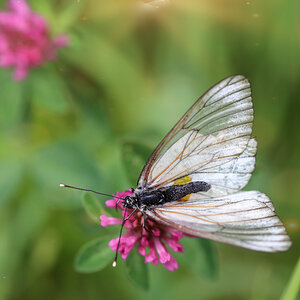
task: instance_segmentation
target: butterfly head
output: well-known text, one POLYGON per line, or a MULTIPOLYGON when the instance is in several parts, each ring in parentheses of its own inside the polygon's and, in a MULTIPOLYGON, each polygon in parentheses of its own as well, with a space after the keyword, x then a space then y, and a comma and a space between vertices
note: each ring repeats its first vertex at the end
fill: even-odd
POLYGON ((126 208, 132 209, 133 208, 137 208, 138 206, 138 200, 136 196, 134 195, 130 196, 126 196, 123 202, 123 207, 126 208))

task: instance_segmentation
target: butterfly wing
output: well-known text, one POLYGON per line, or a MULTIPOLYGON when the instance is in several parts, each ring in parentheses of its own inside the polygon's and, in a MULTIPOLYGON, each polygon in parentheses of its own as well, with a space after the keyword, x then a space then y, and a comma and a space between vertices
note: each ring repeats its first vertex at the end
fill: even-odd
POLYGON ((178 201, 166 204, 147 211, 148 216, 158 221, 188 234, 230 244, 241 247, 259 251, 271 252, 284 251, 290 247, 291 242, 283 225, 276 214, 271 200, 265 195, 257 191, 247 191, 213 199, 203 199, 197 194, 192 194, 189 200, 182 203, 178 201))
POLYGON ((151 218, 188 234, 227 243, 245 248, 262 251, 273 252, 286 250, 291 244, 283 225, 275 213, 271 200, 263 194, 257 191, 245 192, 239 192, 248 182, 254 169, 257 142, 251 137, 252 130, 253 112, 250 85, 247 79, 239 74, 227 78, 218 83, 202 96, 198 100, 179 121, 156 148, 144 167, 138 182, 138 189, 157 189, 175 184, 183 184, 193 181, 203 181, 212 185, 209 191, 190 195, 178 201, 168 202, 163 205, 149 208, 145 213, 151 218))
MULTIPOLYGON (((175 184, 181 181, 185 182, 194 181, 204 181, 211 184, 211 188, 208 194, 212 197, 226 195, 238 191, 246 185, 254 168, 256 148, 256 141, 250 138, 252 131, 253 112, 250 85, 247 79, 239 74, 227 78, 218 83, 202 96, 198 100, 179 121, 156 148, 148 160, 138 180, 138 189, 155 189, 175 184)), ((202 196, 207 198, 207 193, 202 196)))

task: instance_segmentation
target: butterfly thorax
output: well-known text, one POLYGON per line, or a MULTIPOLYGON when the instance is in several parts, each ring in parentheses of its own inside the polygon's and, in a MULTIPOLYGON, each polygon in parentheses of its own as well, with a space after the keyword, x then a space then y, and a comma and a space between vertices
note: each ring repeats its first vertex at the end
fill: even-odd
POLYGON ((211 186, 207 183, 203 181, 195 181, 197 182, 192 182, 182 185, 174 185, 166 187, 160 189, 150 190, 146 189, 137 191, 133 196, 126 197, 122 205, 127 208, 137 208, 141 210, 155 206, 162 205, 165 203, 179 200, 184 197, 190 194, 194 193, 203 192, 207 192, 211 186))

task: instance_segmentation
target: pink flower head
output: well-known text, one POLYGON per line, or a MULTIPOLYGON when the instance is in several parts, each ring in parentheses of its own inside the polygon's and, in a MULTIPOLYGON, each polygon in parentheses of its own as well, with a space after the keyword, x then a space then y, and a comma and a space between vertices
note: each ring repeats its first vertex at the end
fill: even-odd
POLYGON ((43 17, 31 11, 29 6, 25 0, 9 0, 6 11, 0 11, 0 66, 7 68, 8 67, 15 67, 13 78, 18 81, 23 80, 27 75, 30 68, 39 66, 48 60, 54 60, 56 57, 57 48, 65 47, 68 43, 68 38, 64 34, 51 39, 47 22, 43 18, 43 17))
MULTIPOLYGON (((178 242, 182 237, 182 232, 166 226, 151 219, 147 219, 146 224, 147 231, 143 226, 143 217, 142 212, 136 212, 126 221, 124 226, 127 232, 121 236, 119 248, 119 252, 122 258, 125 260, 133 248, 137 245, 138 251, 141 255, 145 257, 145 263, 151 262, 156 266, 159 262, 171 272, 178 268, 178 264, 174 257, 170 256, 169 247, 175 252, 183 252, 184 250, 183 246, 178 242)), ((134 210, 130 209, 125 210, 119 198, 125 198, 134 194, 130 191, 122 191, 124 192, 117 193, 115 198, 110 200, 106 201, 106 206, 110 208, 116 208, 122 210, 122 214, 123 218, 129 217, 127 216, 134 210)), ((102 215, 100 217, 101 221, 101 225, 105 227, 109 225, 121 224, 123 219, 119 218, 109 217, 102 215)), ((119 236, 108 243, 114 252, 117 248, 119 236)))

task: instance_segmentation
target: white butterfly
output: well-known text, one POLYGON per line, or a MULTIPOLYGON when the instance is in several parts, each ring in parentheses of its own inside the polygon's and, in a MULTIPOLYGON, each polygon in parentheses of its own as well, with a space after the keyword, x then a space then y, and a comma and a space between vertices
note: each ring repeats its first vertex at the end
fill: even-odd
MULTIPOLYGON (((154 151, 148 160, 141 173, 134 195, 119 199, 125 208, 133 209, 129 216, 140 210, 146 218, 147 217, 191 235, 226 243, 253 250, 269 252, 285 251, 291 246, 291 242, 283 225, 276 214, 271 200, 264 194, 258 191, 240 191, 248 182, 254 169, 257 143, 252 136, 253 111, 250 84, 244 76, 236 75, 227 78, 219 82, 198 99, 161 142, 154 151)), ((78 189, 108 196, 110 195, 89 190, 61 184, 60 186, 78 189)), ((122 229, 124 224, 129 217, 123 220, 122 229)), ((116 265, 117 251, 114 266, 116 265)))
POLYGON ((240 191, 248 182, 254 169, 257 143, 251 136, 253 119, 253 111, 250 86, 249 82, 244 76, 236 75, 222 80, 205 93, 187 112, 179 121, 156 148, 148 160, 141 173, 134 196, 126 197, 123 203, 124 207, 142 211, 146 216, 188 234, 259 251, 273 252, 286 250, 291 246, 291 242, 282 223, 276 215, 272 201, 265 195, 258 191, 240 191))

